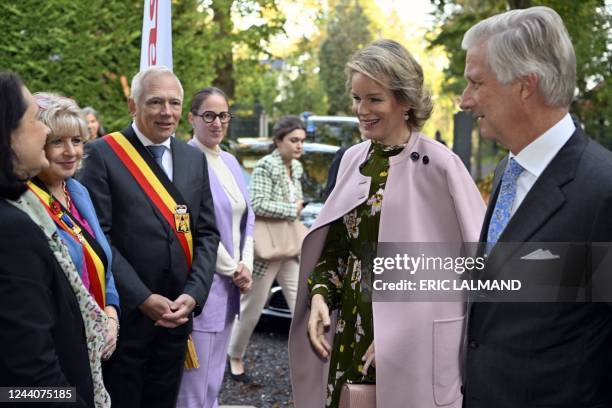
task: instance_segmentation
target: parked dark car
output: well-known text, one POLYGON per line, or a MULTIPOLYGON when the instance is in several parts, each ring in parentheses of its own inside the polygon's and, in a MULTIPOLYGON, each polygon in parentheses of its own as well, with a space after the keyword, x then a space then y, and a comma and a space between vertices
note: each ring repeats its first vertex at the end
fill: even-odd
MULTIPOLYGON (((323 205, 324 199, 324 191, 327 181, 328 170, 339 147, 325 144, 305 142, 304 151, 300 160, 304 168, 304 174, 302 182, 305 206, 301 213, 300 219, 308 228, 312 225, 323 205)), ((240 138, 236 141, 229 142, 228 150, 236 156, 244 170, 248 184, 250 181, 250 174, 258 160, 270 152, 272 148, 272 140, 267 138, 240 138)), ((291 318, 291 314, 286 301, 279 285, 275 282, 272 287, 262 313, 267 316, 286 318, 291 318)))

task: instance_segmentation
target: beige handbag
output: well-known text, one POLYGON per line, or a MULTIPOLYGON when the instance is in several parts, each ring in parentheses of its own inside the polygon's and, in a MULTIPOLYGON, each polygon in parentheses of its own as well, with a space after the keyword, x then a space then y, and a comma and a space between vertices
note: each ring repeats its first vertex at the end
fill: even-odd
POLYGON ((291 221, 287 220, 263 217, 256 217, 253 236, 255 257, 269 261, 274 261, 286 259, 299 255, 302 242, 308 230, 298 219, 291 221))
POLYGON ((357 384, 345 383, 342 388, 340 397, 339 408, 376 408, 376 384, 357 384))

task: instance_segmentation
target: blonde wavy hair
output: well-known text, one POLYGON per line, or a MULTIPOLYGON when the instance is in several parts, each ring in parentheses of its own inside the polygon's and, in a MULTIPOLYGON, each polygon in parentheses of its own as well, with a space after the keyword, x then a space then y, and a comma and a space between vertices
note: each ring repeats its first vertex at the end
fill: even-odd
POLYGON ((56 94, 45 92, 40 92, 33 95, 39 107, 38 117, 51 131, 46 139, 48 141, 60 135, 79 135, 85 142, 90 138, 86 119, 81 109, 74 100, 56 94))
POLYGON ((357 51, 346 65, 345 71, 347 75, 347 92, 351 90, 351 80, 354 73, 361 73, 388 89, 392 91, 397 101, 401 103, 407 103, 410 107, 406 123, 411 129, 420 130, 431 115, 433 109, 433 105, 430 92, 424 86, 424 79, 422 67, 406 49, 396 41, 388 39, 382 39, 374 42, 357 51))

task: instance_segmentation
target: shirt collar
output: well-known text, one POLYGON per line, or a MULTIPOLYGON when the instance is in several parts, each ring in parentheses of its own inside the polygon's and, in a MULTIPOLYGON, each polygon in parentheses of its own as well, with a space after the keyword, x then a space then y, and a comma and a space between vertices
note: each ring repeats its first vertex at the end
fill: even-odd
POLYGON ((140 141, 145 147, 153 145, 162 146, 166 147, 170 152, 171 150, 171 138, 172 136, 167 139, 163 142, 158 144, 154 143, 149 139, 140 131, 134 121, 131 125, 136 135, 140 141))
POLYGON ((510 152, 509 157, 514 159, 526 170, 538 178, 548 165, 573 134, 576 128, 568 112, 562 119, 520 151, 517 156, 510 152))

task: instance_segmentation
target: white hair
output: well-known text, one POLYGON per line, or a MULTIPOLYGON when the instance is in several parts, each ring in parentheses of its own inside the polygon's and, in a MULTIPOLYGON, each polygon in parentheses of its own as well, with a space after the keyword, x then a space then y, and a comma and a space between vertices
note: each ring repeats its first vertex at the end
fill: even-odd
POLYGON ((131 82, 130 97, 138 104, 143 92, 143 84, 146 78, 152 75, 154 76, 169 75, 173 77, 177 82, 180 88, 181 98, 183 98, 184 94, 183 88, 181 83, 177 76, 168 68, 164 66, 151 66, 139 72, 133 77, 131 82))
POLYGON ((573 98, 576 85, 576 59, 572 42, 560 16, 551 8, 540 6, 519 10, 513 10, 487 18, 473 26, 465 33, 461 47, 466 50, 474 46, 486 43, 489 65, 500 83, 507 84, 524 75, 535 73, 538 77, 539 88, 549 106, 558 107, 569 107, 573 98))

